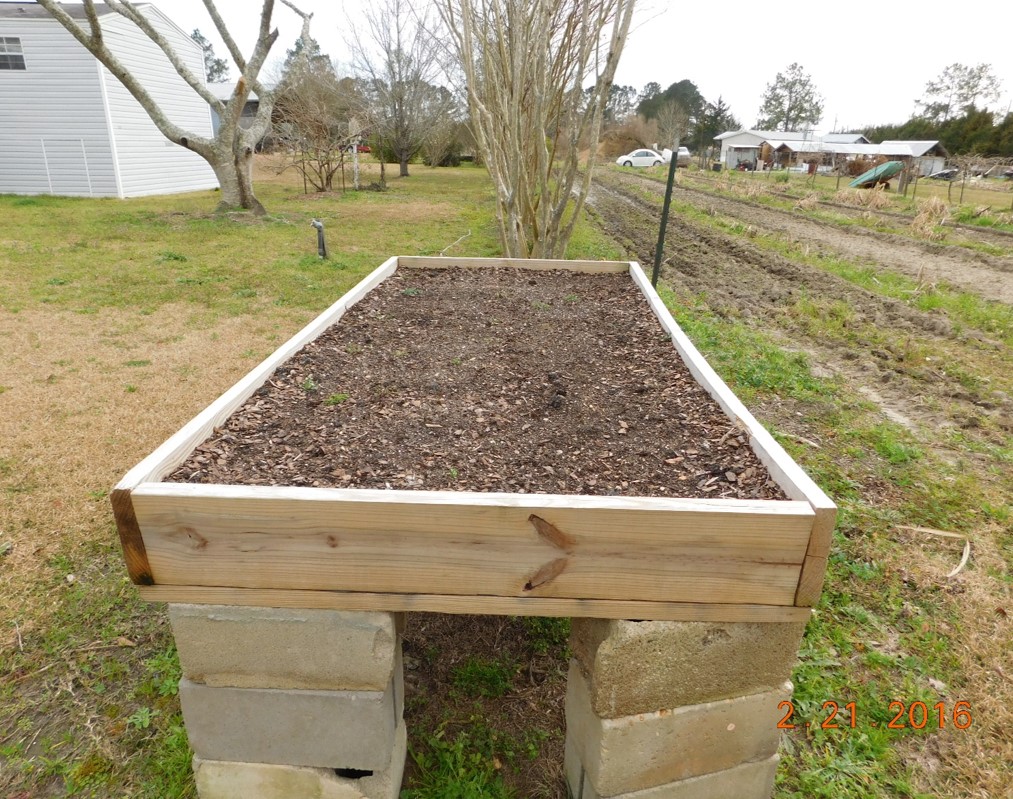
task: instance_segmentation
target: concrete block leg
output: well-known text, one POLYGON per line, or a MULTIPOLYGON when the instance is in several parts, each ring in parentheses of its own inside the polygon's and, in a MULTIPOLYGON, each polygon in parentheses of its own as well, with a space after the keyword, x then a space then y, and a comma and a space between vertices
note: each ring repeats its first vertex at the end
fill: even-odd
POLYGON ((753 624, 749 623, 639 622, 574 618, 571 638, 572 662, 567 686, 565 775, 573 799, 705 799, 734 796, 743 799, 770 799, 777 762, 779 703, 791 695, 790 677, 805 624, 798 623, 753 624))
POLYGON ((320 768, 194 759, 194 772, 199 799, 395 799, 399 796, 406 756, 406 729, 403 723, 398 728, 390 762, 385 769, 357 773, 346 769, 320 768))
POLYGON ((405 615, 393 613, 171 604, 169 613, 181 662, 180 700, 202 792, 212 797, 230 796, 225 786, 235 783, 239 795, 275 795, 265 785, 289 786, 276 795, 335 797, 382 796, 380 775, 396 772, 398 785, 404 761, 404 744, 398 757, 399 737, 403 739, 404 682, 401 643, 405 615))
POLYGON ((777 688, 790 678, 805 627, 805 623, 737 623, 633 621, 574 618, 569 646, 587 680, 595 713, 602 718, 612 718, 730 698, 777 688))
POLYGON ((181 604, 169 604, 169 614, 184 677, 194 682, 215 687, 362 691, 384 691, 393 677, 405 614, 390 613, 181 604))

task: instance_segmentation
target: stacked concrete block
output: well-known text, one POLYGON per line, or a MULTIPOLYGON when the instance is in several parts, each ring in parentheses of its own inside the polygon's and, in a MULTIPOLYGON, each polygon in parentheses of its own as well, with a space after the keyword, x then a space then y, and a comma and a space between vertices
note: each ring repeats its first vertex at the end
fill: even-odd
POLYGON ((170 616, 182 668, 180 699, 189 739, 195 754, 194 769, 200 799, 277 799, 296 796, 324 799, 393 799, 398 795, 406 753, 403 713, 404 691, 400 636, 404 614, 172 604, 170 616))
POLYGON ((574 619, 571 646, 574 656, 569 674, 566 703, 567 738, 564 764, 573 799, 705 799, 734 796, 738 799, 770 799, 777 763, 779 703, 791 697, 791 685, 788 681, 805 624, 770 624, 679 622, 644 622, 574 619))

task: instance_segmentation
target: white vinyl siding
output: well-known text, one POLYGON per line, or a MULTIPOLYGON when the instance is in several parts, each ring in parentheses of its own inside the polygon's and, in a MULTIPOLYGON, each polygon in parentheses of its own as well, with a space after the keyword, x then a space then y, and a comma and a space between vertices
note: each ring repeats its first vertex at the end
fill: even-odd
POLYGON ((0 192, 22 194, 55 193, 88 196, 117 196, 116 184, 101 93, 93 57, 54 21, 43 19, 0 19, 0 37, 17 37, 28 66, 28 70, 0 70, 0 118, 4 123, 0 128, 0 192))
MULTIPOLYGON (((115 77, 102 69, 119 167, 122 193, 126 197, 210 189, 219 186, 216 177, 207 162, 195 153, 170 141, 161 133, 141 106, 115 77)), ((212 135, 209 106, 181 78, 158 47, 126 20, 114 15, 102 18, 110 48, 153 97, 172 122, 195 134, 208 137, 212 135)), ((144 11, 159 31, 166 37, 196 75, 203 76, 203 54, 198 46, 152 7, 144 6, 144 11)))
MULTIPOLYGON (((0 193, 124 197, 193 191, 218 187, 210 166, 195 153, 168 141, 122 85, 55 20, 42 16, 22 19, 0 15, 0 38, 17 40, 27 68, 0 72, 0 193)), ((161 50, 130 22, 110 12, 100 17, 108 44, 156 98, 172 121, 199 135, 211 137, 210 111, 208 105, 179 77, 161 50)), ((203 60, 200 48, 153 6, 140 6, 180 52, 197 75, 203 77, 203 60)))

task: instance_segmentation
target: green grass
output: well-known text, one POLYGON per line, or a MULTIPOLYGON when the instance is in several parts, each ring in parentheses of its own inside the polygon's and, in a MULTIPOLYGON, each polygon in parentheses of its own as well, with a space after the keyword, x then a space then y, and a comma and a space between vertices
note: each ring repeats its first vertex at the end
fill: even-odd
MULTIPOLYGON (((751 407, 797 409, 796 420, 821 441, 819 450, 780 434, 775 420, 773 433, 839 505, 839 516, 824 591, 814 618, 808 626, 793 679, 796 728, 785 735, 777 799, 859 799, 930 796, 915 790, 910 766, 899 759, 898 748, 906 738, 934 734, 932 723, 923 730, 886 728, 895 713, 891 701, 924 702, 930 708, 943 698, 950 714, 964 676, 952 632, 961 626, 954 606, 945 593, 930 586, 913 590, 896 564, 905 560, 903 547, 889 535, 897 523, 971 532, 980 526, 983 507, 997 519, 1010 519, 1009 479, 983 483, 962 461, 950 462, 925 449, 909 430, 882 420, 875 406, 852 395, 844 382, 813 377, 803 355, 786 353, 763 333, 735 320, 716 316, 699 297, 680 296, 662 286, 661 295, 681 325, 720 374, 751 407), (856 706, 856 728, 840 721, 840 729, 821 729, 828 700, 856 706), (941 698, 930 686, 933 679, 955 687, 941 698)), ((1010 449, 991 446, 990 455, 1009 459, 1010 449)))
POLYGON ((470 658, 455 670, 452 676, 452 685, 467 696, 495 698, 504 696, 510 689, 517 670, 517 664, 508 661, 488 660, 470 658))
POLYGON ((413 788, 402 790, 400 799, 513 799, 503 784, 502 777, 491 754, 476 747, 471 735, 462 731, 450 740, 444 728, 425 740, 423 748, 410 752, 418 771, 418 784, 413 788))

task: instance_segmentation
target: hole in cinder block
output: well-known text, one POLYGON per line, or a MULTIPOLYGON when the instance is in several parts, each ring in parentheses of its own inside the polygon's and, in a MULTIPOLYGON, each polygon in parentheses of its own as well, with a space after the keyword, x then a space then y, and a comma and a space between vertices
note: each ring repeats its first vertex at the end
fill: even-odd
POLYGON ((359 779, 372 776, 373 774, 373 770, 366 770, 350 768, 334 768, 334 773, 339 777, 351 779, 359 779))

